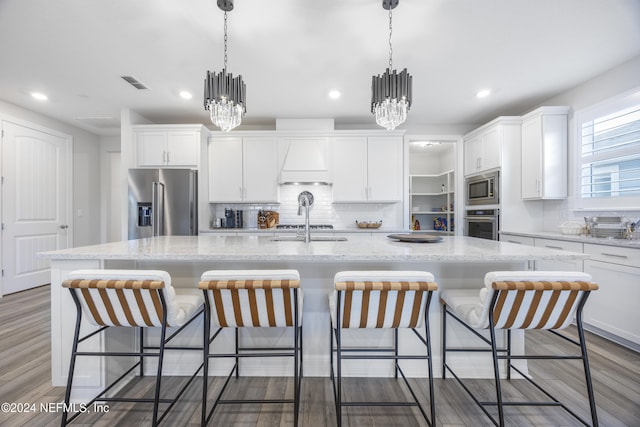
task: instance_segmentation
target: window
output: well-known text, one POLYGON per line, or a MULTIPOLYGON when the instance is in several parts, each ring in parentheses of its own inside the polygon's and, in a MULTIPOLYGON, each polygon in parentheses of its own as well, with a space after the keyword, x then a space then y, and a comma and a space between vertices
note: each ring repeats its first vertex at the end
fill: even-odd
POLYGON ((582 206, 602 207, 613 204, 617 207, 639 207, 640 195, 640 91, 635 91, 586 110, 576 113, 579 145, 579 185, 578 198, 583 200, 582 206))

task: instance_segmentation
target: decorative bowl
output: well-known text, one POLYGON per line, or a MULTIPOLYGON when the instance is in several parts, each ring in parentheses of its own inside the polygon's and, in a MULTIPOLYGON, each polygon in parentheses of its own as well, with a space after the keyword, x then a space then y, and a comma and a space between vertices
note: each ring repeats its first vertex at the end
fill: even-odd
POLYGON ((573 222, 569 221, 560 225, 559 228, 562 234, 569 235, 578 235, 583 233, 585 228, 583 224, 577 222, 573 222))
POLYGON ((382 221, 377 222, 357 221, 356 219, 356 225, 361 229, 369 228, 373 228, 376 229, 381 227, 382 223, 382 221))

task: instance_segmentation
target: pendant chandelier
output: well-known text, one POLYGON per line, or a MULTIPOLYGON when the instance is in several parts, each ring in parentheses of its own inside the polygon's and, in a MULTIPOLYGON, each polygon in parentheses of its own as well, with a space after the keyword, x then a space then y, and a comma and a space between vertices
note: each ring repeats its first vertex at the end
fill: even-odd
POLYGON ((392 57, 393 52, 392 45, 392 11, 398 4, 400 0, 383 0, 383 8, 389 11, 389 65, 384 74, 372 76, 372 88, 371 111, 375 116, 376 123, 388 130, 392 130, 405 121, 408 112, 411 106, 412 90, 412 76, 408 73, 406 68, 399 73, 393 68, 392 57))
POLYGON ((217 126, 223 131, 229 131, 241 124, 242 117, 246 111, 246 86, 242 79, 241 74, 234 78, 232 74, 227 72, 227 12, 233 10, 233 0, 217 0, 217 4, 220 9, 224 11, 224 69, 219 73, 208 71, 204 83, 204 106, 205 110, 209 110, 212 123, 217 126))

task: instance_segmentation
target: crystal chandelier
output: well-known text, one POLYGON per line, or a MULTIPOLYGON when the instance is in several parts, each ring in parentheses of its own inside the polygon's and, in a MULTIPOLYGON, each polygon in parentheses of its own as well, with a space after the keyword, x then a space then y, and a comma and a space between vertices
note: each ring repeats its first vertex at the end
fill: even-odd
POLYGON ((412 76, 408 73, 406 68, 399 73, 392 67, 392 11, 398 4, 400 0, 383 0, 383 8, 389 11, 389 65, 384 74, 372 76, 372 88, 371 111, 375 116, 376 123, 388 130, 392 130, 405 121, 409 110, 411 106, 412 90, 412 76))
POLYGON ((227 12, 233 10, 233 0, 218 0, 217 4, 220 9, 224 11, 224 69, 219 73, 208 71, 204 83, 204 106, 205 110, 209 110, 212 123, 217 126, 223 131, 229 131, 241 124, 242 117, 246 111, 246 86, 242 79, 241 74, 234 78, 232 74, 227 72, 227 12))

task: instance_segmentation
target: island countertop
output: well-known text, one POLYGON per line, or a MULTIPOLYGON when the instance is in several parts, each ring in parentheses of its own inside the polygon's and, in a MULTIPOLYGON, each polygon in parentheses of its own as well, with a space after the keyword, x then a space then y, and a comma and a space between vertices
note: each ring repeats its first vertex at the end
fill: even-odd
POLYGON ((164 236, 125 241, 45 252, 39 255, 52 260, 123 260, 186 261, 190 262, 207 261, 281 261, 324 262, 347 261, 396 261, 413 262, 420 261, 443 262, 511 262, 527 260, 565 260, 588 259, 588 255, 584 254, 467 237, 445 236, 438 243, 410 243, 394 241, 386 236, 377 234, 368 236, 349 236, 347 241, 315 241, 308 243, 297 241, 274 241, 272 236, 164 236))
MULTIPOLYGON (((439 289, 480 289, 483 285, 483 277, 488 271, 528 269, 534 260, 580 260, 590 258, 587 254, 468 237, 444 236, 438 243, 407 243, 391 240, 384 232, 364 235, 348 235, 347 241, 273 241, 276 236, 260 235, 228 235, 164 236, 81 247, 41 253, 51 263, 52 385, 65 386, 75 319, 71 294, 61 286, 71 270, 124 268, 165 270, 170 274, 172 285, 177 288, 194 288, 203 272, 212 269, 275 269, 292 268, 299 271, 304 295, 304 330, 305 376, 327 376, 329 372, 329 353, 326 347, 330 333, 328 297, 333 290, 333 282, 336 272, 348 270, 429 270, 436 278, 439 289)), ((78 400, 100 391, 106 375, 112 374, 110 365, 87 360, 77 367, 87 379, 87 386, 78 391, 78 400)), ((289 375, 286 361, 265 361, 261 359, 244 363, 245 375, 289 375)), ((167 375, 185 375, 184 367, 198 362, 198 355, 179 353, 167 356, 164 368, 167 375)), ((349 375, 360 376, 394 375, 385 361, 378 365, 356 364, 348 366, 349 375)), ((478 366, 491 366, 480 362, 484 353, 461 361, 468 377, 489 378, 492 373, 478 366)), ((135 346, 135 334, 130 333, 116 338, 106 336, 94 344, 98 349, 108 345, 135 346)), ((257 330, 243 331, 244 340, 257 347, 269 332, 257 330)), ((441 311, 440 304, 432 303, 429 312, 430 323, 435 331, 439 330, 441 311)), ((434 375, 440 375, 439 353, 440 336, 432 333, 432 344, 434 348, 434 375)), ((424 377, 426 373, 423 363, 408 363, 406 374, 412 377, 424 377)), ((380 336, 373 331, 366 336, 383 347, 391 344, 392 334, 380 336)), ((191 326, 189 343, 197 344, 202 340, 201 323, 191 326)), ((404 340, 399 351, 411 354, 421 349, 413 340, 404 340)), ((512 349, 516 355, 524 348, 524 335, 512 335, 512 349)), ((224 364, 211 364, 211 375, 228 375, 224 364)), ((151 373, 155 369, 152 361, 145 364, 145 372, 151 373)), ((221 352, 233 343, 227 339, 233 331, 225 331, 227 338, 221 352)), ((154 330, 147 334, 152 338, 154 330)))

